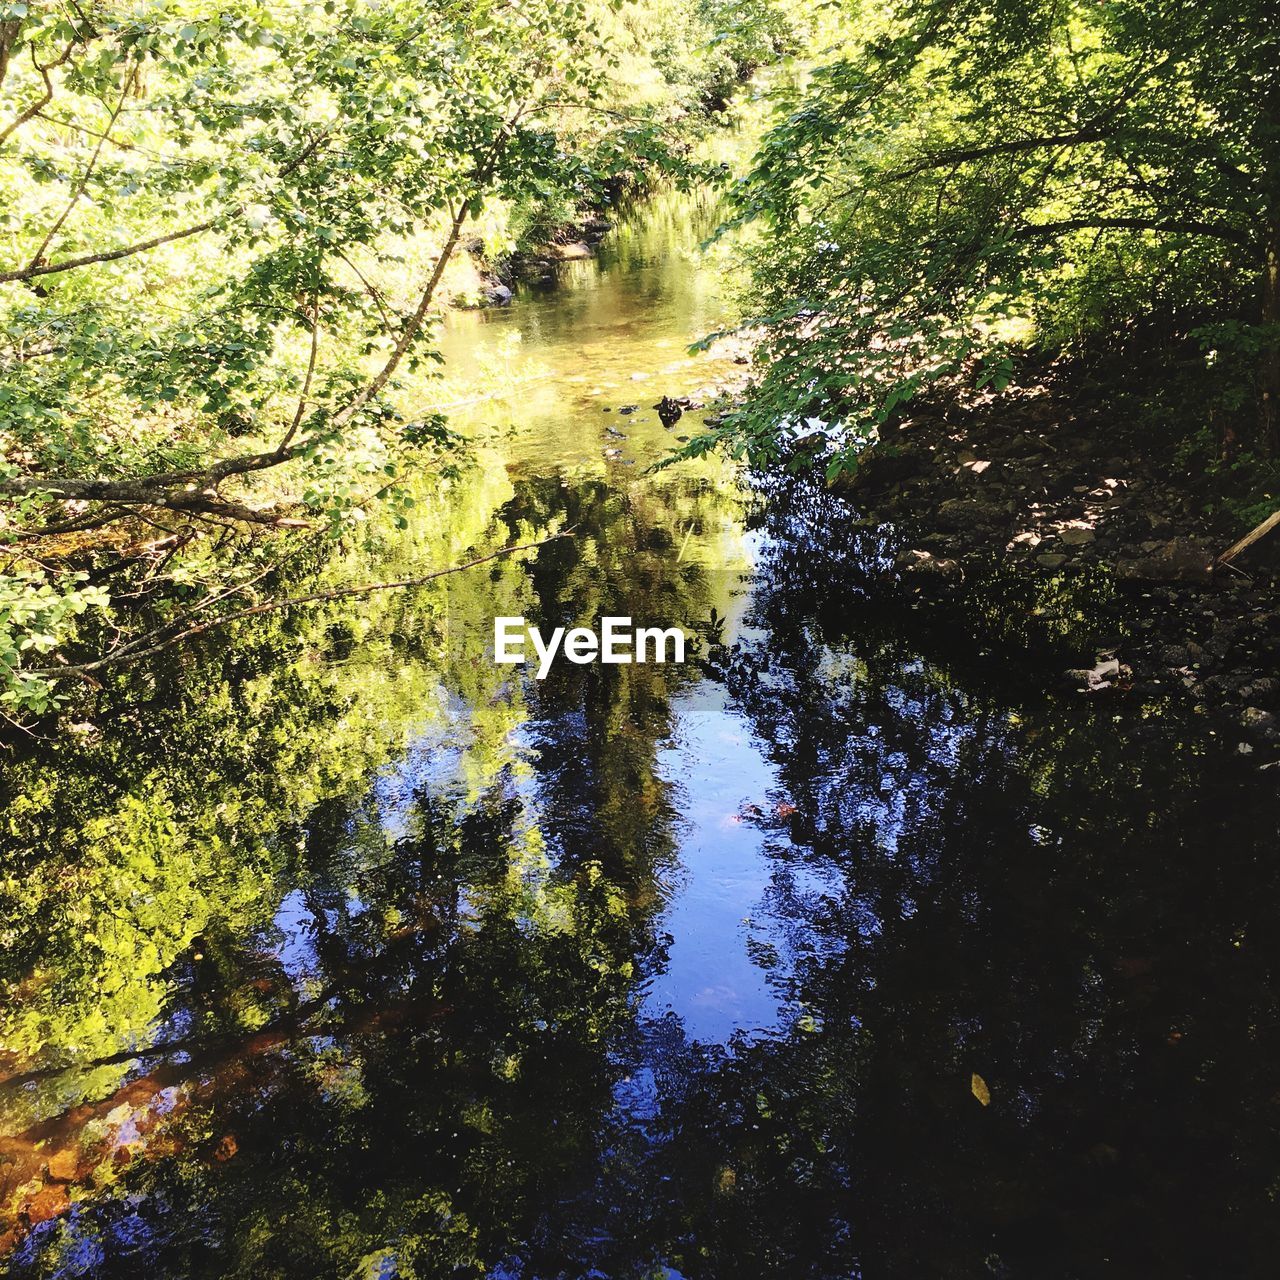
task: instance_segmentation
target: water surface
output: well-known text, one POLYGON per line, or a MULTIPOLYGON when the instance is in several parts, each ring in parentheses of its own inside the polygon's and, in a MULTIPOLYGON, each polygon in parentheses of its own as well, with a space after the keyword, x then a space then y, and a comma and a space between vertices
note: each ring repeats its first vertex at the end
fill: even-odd
POLYGON ((650 406, 663 394, 696 396, 733 370, 725 352, 691 358, 685 346, 723 318, 720 277, 693 252, 712 212, 673 194, 636 211, 590 261, 506 307, 451 318, 441 392, 480 459, 422 502, 397 554, 410 564, 571 529, 530 558, 501 560, 433 588, 288 618, 169 660, 106 694, 103 715, 68 742, 13 758, 6 779, 0 987, 0 1247, 11 1275, 127 1277, 846 1277, 1263 1276, 1280 1248, 1280 1059, 1274 786, 1189 714, 1142 698, 1057 692, 1052 658, 998 651, 954 625, 924 622, 880 596, 869 571, 891 539, 811 483, 751 487, 714 459, 647 474, 675 439, 650 406), (488 659, 494 614, 570 626, 613 614, 688 627, 700 645, 686 666, 558 666, 544 683, 488 659))

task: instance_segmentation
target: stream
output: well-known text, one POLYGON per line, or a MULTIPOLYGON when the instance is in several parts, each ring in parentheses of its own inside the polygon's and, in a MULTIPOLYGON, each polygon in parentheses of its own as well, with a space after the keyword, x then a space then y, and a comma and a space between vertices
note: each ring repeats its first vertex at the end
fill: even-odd
MULTIPOLYGON (((869 572, 894 543, 814 482, 752 480, 714 456, 650 472, 699 414, 664 428, 652 406, 662 395, 701 398, 735 369, 729 349, 687 350, 727 316, 721 277, 696 251, 715 214, 699 197, 664 193, 629 214, 589 259, 502 306, 449 317, 439 398, 478 459, 424 490, 383 577, 562 532, 567 535, 431 585, 288 616, 176 653, 107 694, 112 713, 8 761, 0 865, 0 1272, 21 1277, 487 1277, 491 1280, 932 1277, 1252 1276, 1266 1274, 1280 1245, 1280 933, 1273 776, 1242 771, 1237 750, 1184 710, 1136 695, 1092 696, 1064 687, 1046 658, 998 651, 960 626, 936 627, 879 598, 869 572), (494 616, 523 616, 547 630, 616 615, 687 630, 696 641, 685 664, 555 665, 547 679, 491 661, 494 616)), ((1025 616, 1073 618, 1074 601, 1019 601, 1025 616)))

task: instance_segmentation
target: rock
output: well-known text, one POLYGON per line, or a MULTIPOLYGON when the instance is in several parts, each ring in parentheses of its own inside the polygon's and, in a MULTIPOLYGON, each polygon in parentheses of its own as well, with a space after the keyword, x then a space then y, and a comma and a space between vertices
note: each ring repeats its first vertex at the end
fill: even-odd
POLYGON ((963 571, 959 563, 953 559, 937 557, 924 549, 912 549, 902 553, 895 559, 895 567, 906 576, 936 579, 946 581, 958 581, 964 578, 963 571))
POLYGON ((514 296, 513 290, 500 282, 491 286, 487 291, 487 300, 493 305, 507 305, 514 296))
POLYGON ((1038 565, 1051 570, 1055 570, 1063 566, 1068 560, 1068 556, 1057 553, 1043 553, 1035 557, 1035 561, 1038 565))
POLYGON ((1068 679, 1078 685, 1082 685, 1090 691, 1096 691, 1108 687, 1121 676, 1122 669, 1118 659, 1110 655, 1100 654, 1093 668, 1068 670, 1065 674, 1068 679))
POLYGON ((1061 530, 1059 535, 1063 544, 1067 546, 1082 546, 1094 541, 1096 536, 1094 528, 1071 526, 1061 530))
POLYGON ((1277 718, 1273 713, 1257 707, 1251 706, 1245 708, 1240 717, 1240 723, 1245 729, 1260 731, 1275 728, 1277 718))
POLYGON ((1261 677, 1248 684, 1241 692, 1251 703, 1277 698, 1280 694, 1280 680, 1270 677, 1261 677))
POLYGON ((1210 582, 1215 551, 1208 543, 1200 539, 1181 537, 1168 540, 1148 555, 1119 562, 1116 567, 1116 577, 1123 581, 1205 583, 1210 582))
POLYGON ((657 410, 660 421, 665 428, 670 428, 682 417, 683 409, 679 403, 668 396, 665 396, 653 406, 657 410))
POLYGON ((57 1182, 73 1182, 76 1178, 79 1162, 77 1154, 74 1150, 64 1149, 55 1153, 48 1161, 48 1171, 50 1180, 57 1182))
POLYGON ((581 241, 566 243, 553 246, 552 251, 555 257, 561 261, 583 260, 592 257, 592 251, 586 243, 581 241))
POLYGON ((857 484, 874 489, 879 489, 918 475, 926 469, 927 461, 920 450, 909 446, 889 447, 881 445, 866 450, 859 456, 857 470, 857 484))
POLYGON ((947 499, 940 505, 936 514, 936 522, 941 529, 958 531, 988 527, 1001 522, 1005 517, 1000 510, 982 502, 961 498, 947 499))
POLYGON ((69 1203, 69 1199, 66 1188, 60 1185, 47 1186, 22 1200, 19 1212, 20 1218, 27 1227, 35 1227, 54 1218, 65 1211, 69 1203))
POLYGON ((639 406, 635 404, 628 404, 620 407, 618 411, 620 414, 627 415, 635 413, 639 408, 639 406))

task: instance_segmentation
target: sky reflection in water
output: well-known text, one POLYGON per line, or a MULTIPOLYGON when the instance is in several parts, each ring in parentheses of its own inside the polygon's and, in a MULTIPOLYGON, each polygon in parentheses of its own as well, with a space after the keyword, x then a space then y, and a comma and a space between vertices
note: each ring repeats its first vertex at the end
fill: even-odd
POLYGON ((641 475, 672 441, 649 404, 712 380, 722 365, 682 349, 720 317, 719 282, 688 257, 710 213, 675 195, 657 200, 555 291, 523 294, 510 309, 454 317, 443 343, 453 362, 441 397, 471 402, 463 418, 487 461, 431 506, 458 553, 574 526, 574 537, 420 594, 287 623, 253 646, 153 673, 155 696, 117 689, 125 732, 15 764, 8 780, 0 1174, 6 1266, 14 1276, 644 1278, 1262 1276, 1280 1245, 1273 1200, 1279 1158, 1275 800, 1190 718, 1168 707, 1047 692, 1052 667, 955 624, 923 625, 877 596, 865 567, 886 553, 882 537, 817 485, 775 486, 765 507, 717 462, 641 475), (496 612, 555 626, 615 614, 700 628, 705 642, 688 667, 557 667, 544 683, 496 670, 483 653, 496 612), (728 645, 710 645, 713 608, 728 645))

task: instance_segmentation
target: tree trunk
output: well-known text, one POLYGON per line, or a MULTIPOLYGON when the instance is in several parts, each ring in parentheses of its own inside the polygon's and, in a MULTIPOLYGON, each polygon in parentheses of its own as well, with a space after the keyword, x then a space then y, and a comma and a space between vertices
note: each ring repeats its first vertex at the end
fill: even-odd
POLYGON ((1264 254, 1261 323, 1268 328, 1260 362, 1260 398, 1259 447, 1264 454, 1274 456, 1280 449, 1280 215, 1270 222, 1264 254))

